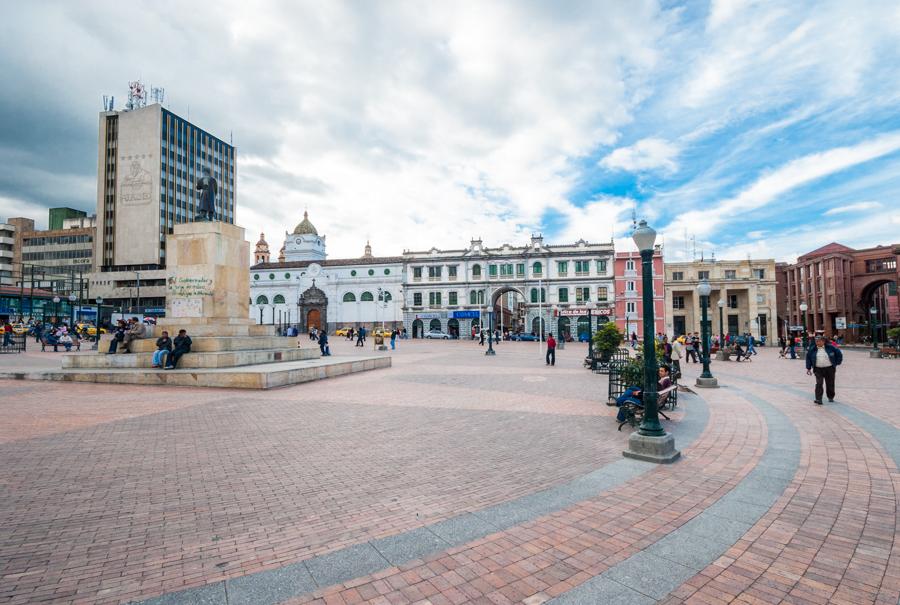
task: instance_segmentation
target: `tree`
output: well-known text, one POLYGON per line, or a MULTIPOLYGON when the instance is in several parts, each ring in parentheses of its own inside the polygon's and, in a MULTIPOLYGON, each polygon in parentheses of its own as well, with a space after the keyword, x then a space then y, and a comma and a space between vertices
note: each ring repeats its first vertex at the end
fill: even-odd
POLYGON ((593 337, 593 343, 594 347, 601 355, 602 359, 608 359, 617 349, 623 341, 623 333, 619 331, 615 323, 609 322, 602 325, 595 333, 593 337))

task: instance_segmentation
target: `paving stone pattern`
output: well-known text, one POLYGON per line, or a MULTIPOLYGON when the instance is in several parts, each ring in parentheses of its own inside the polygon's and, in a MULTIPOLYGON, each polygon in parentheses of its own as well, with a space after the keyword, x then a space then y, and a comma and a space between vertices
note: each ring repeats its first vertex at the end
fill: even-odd
MULTIPOLYGON (((900 364, 849 350, 838 376, 838 402, 813 406, 812 383, 799 362, 777 359, 777 352, 765 349, 750 364, 713 364, 723 388, 685 395, 669 427, 684 455, 678 463, 660 467, 621 458, 628 432, 617 432, 605 399, 606 379, 580 369, 581 348, 567 347, 554 369, 543 366, 536 343, 503 343, 490 361, 470 342, 401 342, 392 369, 245 397, 234 392, 175 389, 117 392, 84 385, 45 385, 0 399, 0 409, 19 429, 0 431, 0 603, 222 603, 535 604, 546 603, 897 603, 900 598, 898 423, 892 393, 900 392, 900 364)), ((687 384, 699 373, 699 364, 685 367, 687 384)))

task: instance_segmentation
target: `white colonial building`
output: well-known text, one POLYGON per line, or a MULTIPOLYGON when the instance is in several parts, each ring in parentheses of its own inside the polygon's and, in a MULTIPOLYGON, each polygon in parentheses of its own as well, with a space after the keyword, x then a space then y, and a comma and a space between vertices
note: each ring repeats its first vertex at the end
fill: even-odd
POLYGON ((270 324, 295 325, 304 332, 313 327, 324 328, 331 332, 340 327, 380 327, 383 321, 386 327, 400 327, 402 319, 402 295, 404 263, 402 257, 373 257, 368 242, 362 257, 351 259, 328 259, 326 253, 326 237, 318 234, 305 211, 303 220, 289 233, 285 232, 285 240, 277 262, 270 262, 268 245, 262 233, 255 251, 255 263, 250 269, 251 292, 250 316, 259 323, 270 324))
POLYGON ((494 327, 503 330, 561 334, 576 338, 595 329, 598 324, 614 319, 614 243, 590 244, 583 240, 567 245, 545 245, 542 236, 532 236, 530 245, 485 248, 480 239, 472 240, 467 249, 404 252, 405 274, 403 321, 410 335, 417 337, 430 330, 437 329, 465 337, 489 318, 487 314, 493 305, 495 310, 494 327))

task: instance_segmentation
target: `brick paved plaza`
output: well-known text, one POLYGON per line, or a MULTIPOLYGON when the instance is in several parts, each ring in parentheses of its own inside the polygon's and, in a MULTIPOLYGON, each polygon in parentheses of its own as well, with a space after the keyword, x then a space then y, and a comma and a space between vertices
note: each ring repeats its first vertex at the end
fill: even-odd
MULTIPOLYGON (((712 370, 724 388, 683 394, 666 427, 674 434, 683 459, 664 467, 622 458, 628 432, 616 432, 615 409, 605 406, 607 379, 580 368, 585 345, 567 345, 554 368, 545 367, 536 343, 502 343, 492 360, 473 342, 402 341, 390 368, 266 392, 11 381, 0 381, 0 604, 39 603, 364 603, 392 604, 525 603, 897 603, 900 596, 900 546, 897 495, 900 485, 899 361, 869 359, 863 351, 846 350, 835 403, 816 407, 801 361, 778 360, 776 351, 764 348, 752 363, 715 363, 712 370)), ((0 364, 55 364, 52 354, 31 353, 0 364)), ((350 343, 334 338, 335 355, 354 353, 350 343)), ((683 384, 692 385, 700 365, 688 365, 683 384)))

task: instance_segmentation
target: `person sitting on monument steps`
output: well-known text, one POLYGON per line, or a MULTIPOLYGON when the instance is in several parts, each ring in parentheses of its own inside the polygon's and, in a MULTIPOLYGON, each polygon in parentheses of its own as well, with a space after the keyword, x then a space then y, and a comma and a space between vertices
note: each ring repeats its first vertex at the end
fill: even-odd
POLYGON ((163 368, 166 364, 166 359, 172 350, 173 344, 168 332, 164 330, 161 337, 156 340, 157 351, 154 352, 152 362, 152 368, 163 368))
POLYGON ((174 348, 168 356, 168 363, 165 368, 167 370, 175 369, 180 358, 183 355, 190 352, 192 341, 185 329, 181 329, 173 342, 174 348))
POLYGON ((145 328, 141 322, 136 318, 132 317, 126 331, 120 347, 120 352, 125 353, 131 353, 130 346, 131 342, 138 339, 143 339, 145 336, 145 328))
MULTIPOLYGON (((617 398, 616 404, 620 409, 617 414, 617 420, 623 423, 626 419, 626 413, 622 406, 626 403, 631 403, 643 409, 642 390, 640 387, 633 386, 627 388, 623 394, 617 398)), ((658 373, 659 377, 658 386, 658 392, 663 390, 671 385, 668 366, 659 366, 658 373)), ((657 403, 662 404, 662 402, 657 403)))

